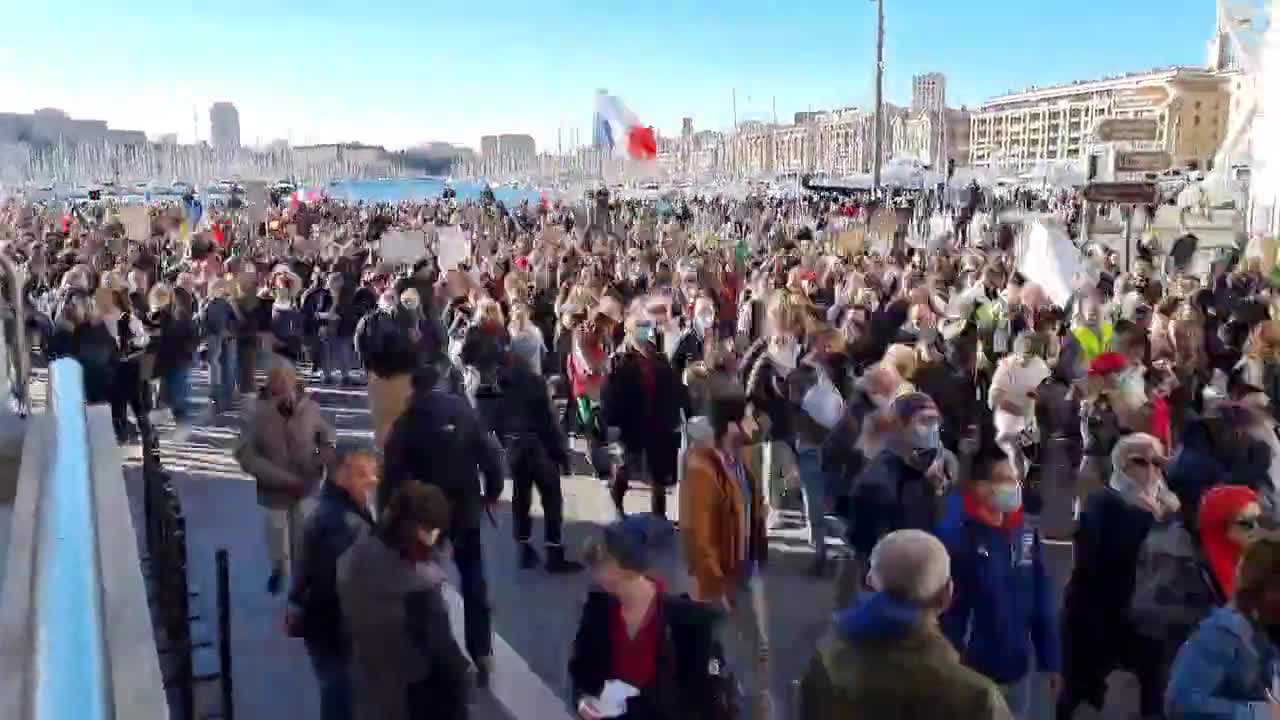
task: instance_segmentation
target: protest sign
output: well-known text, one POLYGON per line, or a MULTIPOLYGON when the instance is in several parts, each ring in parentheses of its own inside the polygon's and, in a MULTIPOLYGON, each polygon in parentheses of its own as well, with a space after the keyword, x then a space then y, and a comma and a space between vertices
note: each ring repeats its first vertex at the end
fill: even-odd
POLYGON ((846 257, 851 257, 862 254, 865 246, 866 234, 865 226, 859 225, 854 225, 847 229, 840 232, 836 235, 834 244, 837 252, 846 257))
POLYGON ((126 236, 131 240, 141 242, 149 240, 151 233, 151 222, 148 207, 141 205, 130 205, 120 208, 119 217, 125 231, 126 236))
POLYGON ((383 260, 389 262, 411 264, 425 256, 427 249, 425 232, 421 230, 389 230, 384 233, 381 239, 381 249, 380 253, 383 260))
POLYGON ((440 268, 446 271, 455 268, 467 259, 470 253, 469 244, 466 234, 459 226, 445 226, 438 229, 438 241, 437 256, 440 268))

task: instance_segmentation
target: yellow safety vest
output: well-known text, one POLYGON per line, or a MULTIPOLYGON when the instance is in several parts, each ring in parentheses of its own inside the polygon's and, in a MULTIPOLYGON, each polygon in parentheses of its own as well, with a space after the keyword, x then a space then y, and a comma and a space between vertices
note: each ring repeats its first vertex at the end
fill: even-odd
POLYGON ((1080 348, 1085 364, 1089 363, 1099 355, 1110 350, 1113 337, 1113 325, 1104 321, 1101 325, 1101 340, 1089 327, 1076 327, 1071 331, 1080 348))

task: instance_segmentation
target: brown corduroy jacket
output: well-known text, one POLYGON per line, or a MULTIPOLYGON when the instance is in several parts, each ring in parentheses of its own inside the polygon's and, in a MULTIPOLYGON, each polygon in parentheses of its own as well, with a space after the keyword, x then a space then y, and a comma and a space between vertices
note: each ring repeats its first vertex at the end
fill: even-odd
POLYGON ((688 452, 685 476, 680 488, 680 520, 687 567, 694 580, 695 599, 711 602, 722 598, 745 569, 742 565, 744 558, 764 565, 767 549, 761 481, 751 473, 746 457, 741 458, 752 488, 750 508, 751 526, 746 539, 748 546, 744 553, 742 528, 746 511, 745 500, 738 479, 729 472, 716 448, 702 447, 688 452))

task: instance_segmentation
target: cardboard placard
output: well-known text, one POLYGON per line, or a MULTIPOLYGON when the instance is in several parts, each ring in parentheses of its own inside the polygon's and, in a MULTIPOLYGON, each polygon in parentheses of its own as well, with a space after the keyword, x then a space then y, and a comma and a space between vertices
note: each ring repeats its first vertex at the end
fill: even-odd
POLYGON ((385 262, 411 264, 425 256, 427 251, 427 237, 425 232, 421 230, 409 230, 389 230, 384 233, 381 239, 381 257, 385 262))
POLYGON ((864 225, 854 225, 836 234, 834 245, 837 253, 845 257, 853 257, 863 253, 866 241, 866 230, 864 225))
POLYGON ((456 268, 459 264, 467 260, 470 254, 470 244, 466 234, 459 226, 445 226, 438 229, 437 259, 441 270, 446 271, 456 268))
POLYGON ((130 205, 120 208, 119 217, 125 231, 126 236, 131 240, 141 242, 148 240, 151 235, 151 221, 148 207, 143 205, 130 205))

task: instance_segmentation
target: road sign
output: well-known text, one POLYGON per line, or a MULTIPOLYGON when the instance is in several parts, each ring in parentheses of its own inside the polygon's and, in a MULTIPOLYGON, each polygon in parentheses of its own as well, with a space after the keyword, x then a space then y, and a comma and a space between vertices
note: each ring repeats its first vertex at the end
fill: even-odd
POLYGON ((1084 193, 1086 199, 1092 202, 1110 202, 1126 204, 1154 204, 1158 198, 1157 187, 1154 183, 1141 183, 1115 182, 1113 183, 1096 183, 1086 186, 1084 193))
POLYGON ((1156 120, 1145 118, 1109 118, 1100 122, 1096 128, 1095 133, 1100 142, 1121 142, 1156 141, 1158 134, 1158 124, 1156 120))
POLYGON ((1172 165, 1173 159, 1169 152, 1162 151, 1132 151, 1116 153, 1115 166, 1115 172, 1159 172, 1167 169, 1172 165))
POLYGON ((1117 91, 1113 98, 1112 104, 1113 110, 1134 110, 1151 108, 1162 105, 1169 100, 1169 92, 1164 86, 1144 86, 1121 91, 1117 91))

